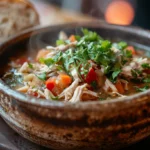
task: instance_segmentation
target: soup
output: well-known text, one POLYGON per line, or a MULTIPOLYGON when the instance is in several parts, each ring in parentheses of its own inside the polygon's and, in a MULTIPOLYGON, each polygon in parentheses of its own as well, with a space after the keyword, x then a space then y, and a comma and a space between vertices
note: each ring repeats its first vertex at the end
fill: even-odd
POLYGON ((78 35, 69 35, 69 38, 64 32, 60 32, 59 38, 56 42, 56 47, 48 46, 44 48, 38 52, 36 58, 21 57, 21 58, 13 60, 9 63, 10 68, 6 74, 4 75, 3 80, 8 84, 14 89, 20 92, 39 98, 44 98, 48 100, 56 100, 74 103, 81 101, 93 101, 113 99, 117 97, 123 97, 148 90, 150 86, 150 59, 145 55, 144 51, 139 50, 123 41, 118 42, 114 42, 104 39, 99 35, 96 32, 90 31, 86 29, 82 29, 82 36, 78 35))

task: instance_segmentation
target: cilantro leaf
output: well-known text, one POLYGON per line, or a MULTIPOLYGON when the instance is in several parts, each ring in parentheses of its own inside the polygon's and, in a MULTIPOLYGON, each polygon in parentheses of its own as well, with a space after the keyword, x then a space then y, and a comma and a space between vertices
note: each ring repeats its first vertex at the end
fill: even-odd
POLYGON ((150 83, 150 78, 147 78, 145 79, 144 80, 145 83, 150 83))
POLYGON ((45 72, 37 75, 36 75, 40 80, 45 81, 46 79, 46 73, 45 72))
POLYGON ((139 92, 143 92, 149 89, 149 86, 147 85, 142 88, 137 88, 136 86, 136 91, 139 92))
POLYGON ((65 41, 63 40, 57 40, 56 43, 57 46, 62 45, 66 44, 65 43, 65 41))
POLYGON ((55 61, 51 58, 48 58, 44 59, 40 59, 40 61, 43 61, 48 67, 52 65, 52 63, 53 65, 55 61))
POLYGON ((30 63, 28 63, 29 68, 33 69, 33 65, 30 63))
POLYGON ((142 67, 145 69, 150 69, 150 64, 146 63, 145 63, 141 65, 143 66, 142 67))
POLYGON ((122 70, 117 70, 113 72, 112 75, 113 80, 116 79, 121 71, 122 70))
POLYGON ((127 43, 122 41, 123 42, 119 42, 118 45, 121 49, 125 49, 127 47, 127 43))

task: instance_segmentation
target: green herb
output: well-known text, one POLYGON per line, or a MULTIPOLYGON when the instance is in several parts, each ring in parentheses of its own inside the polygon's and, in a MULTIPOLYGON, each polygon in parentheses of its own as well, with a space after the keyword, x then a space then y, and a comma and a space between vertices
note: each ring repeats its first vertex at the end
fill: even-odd
POLYGON ((142 67, 145 69, 150 69, 150 64, 146 63, 145 63, 141 65, 143 66, 142 67))
POLYGON ((106 100, 106 98, 99 98, 100 101, 106 100))
POLYGON ((33 69, 33 65, 30 63, 28 63, 29 68, 33 69))
POLYGON ((63 40, 57 40, 56 43, 57 46, 62 45, 66 44, 65 43, 65 41, 63 40))
MULTIPOLYGON (((60 66, 62 67, 58 67, 58 69, 60 68, 67 72, 70 75, 70 71, 74 68, 76 68, 78 72, 78 74, 82 79, 82 75, 86 75, 87 74, 90 67, 91 67, 90 64, 89 60, 93 61, 95 63, 99 66, 104 68, 104 72, 107 78, 108 78, 112 81, 115 82, 116 79, 121 71, 122 66, 128 62, 129 62, 132 57, 132 52, 127 50, 126 51, 127 44, 126 42, 112 43, 108 40, 103 40, 96 32, 90 31, 86 29, 82 29, 83 36, 76 36, 77 42, 78 40, 76 47, 72 48, 69 49, 64 52, 58 52, 53 58, 41 59, 40 61, 44 63, 48 66, 55 64, 60 66), (112 46, 118 49, 119 50, 117 53, 112 50, 112 46)), ((134 77, 138 77, 140 73, 136 71, 132 71, 134 77)), ((60 44, 66 44, 66 41, 58 40, 57 42, 58 46, 60 44)))
POLYGON ((53 100, 59 100, 59 97, 51 96, 49 97, 53 100))
POLYGON ((121 49, 125 49, 127 47, 127 43, 122 41, 123 42, 119 42, 118 45, 121 49))
POLYGON ((117 78, 121 71, 122 70, 117 70, 113 72, 112 75, 113 80, 117 78))
POLYGON ((36 75, 40 80, 45 81, 46 79, 46 73, 45 72, 37 75, 36 75))
POLYGON ((150 83, 150 77, 145 79, 144 80, 145 83, 150 83))
POLYGON ((147 85, 142 88, 137 88, 136 86, 136 91, 139 92, 143 92, 149 89, 149 86, 147 85))
POLYGON ((124 56, 127 58, 131 58, 132 56, 132 51, 126 50, 124 50, 124 56))
POLYGON ((11 73, 7 73, 5 77, 2 79, 7 83, 5 84, 12 86, 10 87, 14 87, 19 84, 20 85, 24 84, 23 83, 23 78, 21 74, 17 74, 14 72, 9 72, 11 73))
POLYGON ((96 81, 92 81, 94 82, 91 82, 91 87, 92 85, 93 89, 97 89, 98 85, 96 81))
POLYGON ((131 72, 133 77, 136 78, 140 75, 141 75, 142 71, 135 69, 133 70, 132 68, 131 72))
POLYGON ((52 58, 49 58, 41 60, 48 66, 52 66, 50 65, 54 64, 54 60, 52 58))

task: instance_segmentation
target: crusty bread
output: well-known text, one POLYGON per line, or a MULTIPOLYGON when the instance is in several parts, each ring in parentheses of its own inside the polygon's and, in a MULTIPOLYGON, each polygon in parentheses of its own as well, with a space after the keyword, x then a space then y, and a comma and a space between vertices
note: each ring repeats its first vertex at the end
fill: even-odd
POLYGON ((34 26, 39 24, 39 17, 36 11, 31 4, 26 1, 20 0, 0 0, 0 42, 1 42, 5 40, 9 37, 16 34, 17 33, 23 30, 34 26))

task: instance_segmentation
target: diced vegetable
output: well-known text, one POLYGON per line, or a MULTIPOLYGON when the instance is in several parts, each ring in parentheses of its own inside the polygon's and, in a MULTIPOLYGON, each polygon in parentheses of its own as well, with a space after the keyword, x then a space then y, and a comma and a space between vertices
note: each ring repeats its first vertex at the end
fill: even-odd
POLYGON ((128 46, 126 49, 132 52, 132 55, 135 55, 136 53, 136 52, 133 46, 128 46))
POLYGON ((72 81, 72 79, 69 75, 65 74, 60 74, 58 77, 58 82, 60 82, 61 86, 64 88, 68 87, 71 83, 72 81))
POLYGON ((28 58, 26 57, 22 57, 16 60, 16 62, 17 64, 22 65, 26 62, 28 62, 28 58))
POLYGON ((46 88, 51 91, 53 90, 56 85, 56 78, 51 78, 47 80, 46 83, 46 88))
POLYGON ((145 69, 144 71, 145 73, 150 74, 150 69, 145 69))
POLYGON ((88 84, 91 84, 92 82, 97 80, 97 75, 93 68, 91 68, 88 73, 85 80, 88 84))
POLYGON ((76 40, 75 36, 73 35, 72 34, 69 38, 69 39, 71 42, 75 42, 76 40))
POLYGON ((125 91, 123 86, 121 82, 119 81, 117 81, 115 85, 117 89, 120 94, 124 94, 125 91))

